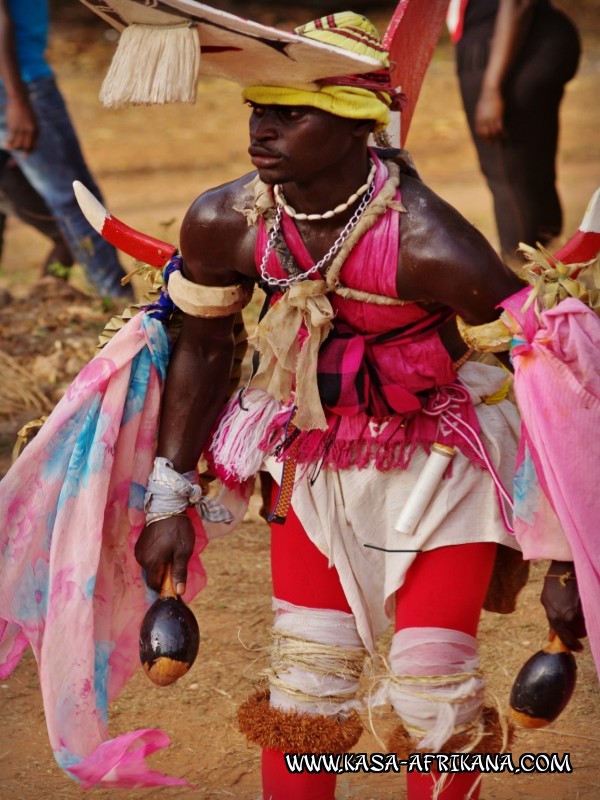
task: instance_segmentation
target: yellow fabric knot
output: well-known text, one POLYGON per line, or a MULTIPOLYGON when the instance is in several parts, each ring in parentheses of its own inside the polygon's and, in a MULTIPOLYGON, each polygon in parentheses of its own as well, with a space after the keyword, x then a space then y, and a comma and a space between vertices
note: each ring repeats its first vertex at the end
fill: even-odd
POLYGON ((297 408, 295 424, 300 430, 326 429, 327 425, 317 386, 317 362, 319 349, 332 327, 334 313, 326 294, 325 282, 321 280, 306 280, 292 285, 276 302, 258 325, 255 333, 250 341, 260 354, 260 364, 251 385, 265 390, 278 401, 287 402, 295 385, 295 404, 297 408), (301 347, 298 342, 298 333, 303 321, 307 330, 307 335, 301 347))
POLYGON ((507 399, 510 393, 512 385, 512 377, 509 377, 497 391, 482 398, 482 402, 487 405, 491 405, 499 403, 507 399))

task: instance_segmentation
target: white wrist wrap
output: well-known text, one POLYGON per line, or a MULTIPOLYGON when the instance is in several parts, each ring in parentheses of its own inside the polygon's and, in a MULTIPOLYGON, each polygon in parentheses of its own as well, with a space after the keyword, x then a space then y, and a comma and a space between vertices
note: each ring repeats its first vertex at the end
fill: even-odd
POLYGON ((188 506, 194 506, 202 519, 212 522, 230 522, 234 519, 232 515, 219 501, 204 496, 201 486, 196 482, 196 473, 192 471, 181 474, 174 470, 172 462, 162 457, 156 457, 154 463, 154 468, 149 478, 144 502, 147 524, 157 519, 184 514, 188 506))

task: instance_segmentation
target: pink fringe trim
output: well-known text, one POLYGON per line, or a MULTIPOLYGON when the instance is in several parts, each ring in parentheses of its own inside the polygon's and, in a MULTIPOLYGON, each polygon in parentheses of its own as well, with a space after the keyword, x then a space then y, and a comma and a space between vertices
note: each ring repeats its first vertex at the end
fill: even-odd
MULTIPOLYGON (((421 443, 425 448, 435 440, 426 437, 420 442, 407 434, 406 420, 397 416, 382 420, 376 421, 364 414, 360 413, 349 417, 340 417, 329 414, 328 430, 303 431, 296 438, 296 459, 299 464, 317 464, 335 469, 344 469, 352 467, 363 468, 373 463, 378 470, 406 469, 416 446, 421 443)), ((266 453, 273 453, 280 462, 284 459, 286 453, 285 428, 290 412, 286 410, 274 418, 258 448, 266 453)))
MULTIPOLYGON (((314 464, 316 472, 323 467, 333 469, 364 468, 371 464, 381 472, 407 469, 414 452, 419 446, 427 452, 435 441, 460 449, 478 467, 489 468, 488 460, 480 448, 465 439, 456 426, 441 425, 436 403, 447 413, 452 408, 456 419, 470 426, 477 442, 478 422, 465 389, 452 385, 438 391, 429 407, 409 418, 394 415, 377 421, 363 413, 342 417, 328 413, 328 428, 324 431, 318 430, 294 432, 297 463, 304 466, 303 474, 314 464)), ((238 491, 245 482, 259 471, 265 455, 272 454, 281 463, 292 440, 286 437, 286 428, 294 405, 283 406, 262 390, 251 389, 231 400, 217 424, 207 455, 212 470, 225 486, 238 491)))
POLYGON ((260 469, 265 453, 261 448, 261 443, 272 423, 273 418, 281 411, 282 405, 263 390, 250 389, 236 395, 228 404, 217 422, 209 444, 206 456, 210 467, 218 479, 228 488, 235 489, 255 475, 260 469))

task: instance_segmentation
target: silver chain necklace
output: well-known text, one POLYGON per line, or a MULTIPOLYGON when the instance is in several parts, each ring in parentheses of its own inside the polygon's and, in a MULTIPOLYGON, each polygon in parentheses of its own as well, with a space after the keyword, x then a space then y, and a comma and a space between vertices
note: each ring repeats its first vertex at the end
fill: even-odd
POLYGON ((279 204, 272 228, 269 233, 267 244, 259 269, 261 277, 267 284, 281 288, 288 288, 292 285, 304 280, 322 268, 340 249, 352 231, 356 226, 373 197, 376 184, 373 182, 363 197, 358 207, 329 250, 320 261, 304 272, 290 278, 275 278, 269 275, 266 268, 270 254, 274 248, 276 238, 281 229, 281 222, 283 207, 279 204))

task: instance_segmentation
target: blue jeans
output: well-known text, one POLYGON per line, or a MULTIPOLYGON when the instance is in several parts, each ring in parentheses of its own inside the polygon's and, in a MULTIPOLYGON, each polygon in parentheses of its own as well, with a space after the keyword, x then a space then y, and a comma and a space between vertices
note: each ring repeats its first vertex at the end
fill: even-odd
MULTIPOLYGON (((83 215, 77 203, 72 186, 73 180, 79 180, 102 202, 102 196, 86 164, 63 97, 53 77, 49 76, 29 82, 27 86, 30 100, 38 121, 39 135, 35 150, 28 154, 16 150, 10 151, 28 180, 46 202, 71 248, 75 257, 84 268, 89 282, 102 296, 129 298, 133 296, 130 286, 123 287, 120 282, 125 273, 119 262, 116 250, 91 227, 83 215)), ((4 86, 0 84, 0 143, 4 142, 7 136, 6 115, 6 95, 4 86)))

